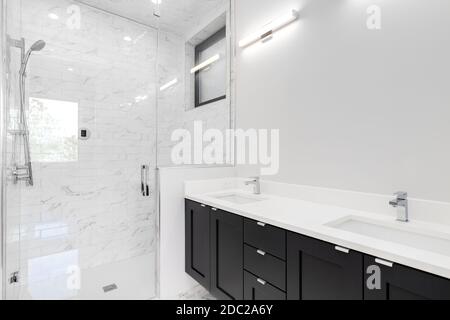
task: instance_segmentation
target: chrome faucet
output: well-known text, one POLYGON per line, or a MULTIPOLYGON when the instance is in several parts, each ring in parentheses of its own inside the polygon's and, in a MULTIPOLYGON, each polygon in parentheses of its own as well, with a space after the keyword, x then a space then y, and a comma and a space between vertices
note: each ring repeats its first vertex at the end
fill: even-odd
POLYGON ((408 196, 407 192, 397 192, 396 194, 395 192, 396 199, 390 201, 389 203, 392 207, 397 208, 397 221, 406 222, 410 221, 409 220, 408 205, 408 196))
POLYGON ((252 180, 248 181, 245 182, 245 185, 254 185, 254 194, 258 195, 261 194, 260 179, 260 177, 253 177, 252 180))

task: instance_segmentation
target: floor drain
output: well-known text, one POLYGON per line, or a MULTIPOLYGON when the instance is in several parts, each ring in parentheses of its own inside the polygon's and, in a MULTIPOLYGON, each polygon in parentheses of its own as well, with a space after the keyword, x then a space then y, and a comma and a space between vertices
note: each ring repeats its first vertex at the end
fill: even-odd
POLYGON ((117 286, 116 284, 110 284, 112 285, 105 286, 103 287, 103 291, 106 293, 110 292, 119 288, 117 286))

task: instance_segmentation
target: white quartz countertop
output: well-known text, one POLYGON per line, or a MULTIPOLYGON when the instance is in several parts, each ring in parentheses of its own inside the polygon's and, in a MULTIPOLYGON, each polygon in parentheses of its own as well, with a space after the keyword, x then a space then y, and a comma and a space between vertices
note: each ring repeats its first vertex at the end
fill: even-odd
POLYGON ((186 194, 187 199, 201 203, 254 220, 275 226, 297 233, 380 258, 392 262, 404 265, 441 276, 450 279, 450 256, 416 248, 411 246, 388 241, 334 228, 327 225, 333 222, 350 216, 397 224, 418 230, 424 229, 450 235, 450 228, 442 225, 418 221, 412 221, 407 223, 395 221, 394 217, 328 205, 296 199, 265 194, 258 196, 239 190, 229 190, 211 193, 186 194), (246 194, 251 197, 258 197, 263 200, 246 204, 238 204, 215 198, 218 194, 246 194))

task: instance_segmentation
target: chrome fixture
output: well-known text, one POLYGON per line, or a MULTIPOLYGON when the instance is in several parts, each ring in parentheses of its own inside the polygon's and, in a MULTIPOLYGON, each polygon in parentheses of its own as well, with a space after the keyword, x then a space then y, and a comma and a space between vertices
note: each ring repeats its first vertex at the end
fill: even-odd
POLYGON ((18 130, 12 130, 8 132, 14 136, 14 146, 16 146, 18 142, 18 137, 22 137, 24 150, 24 165, 19 165, 16 163, 17 159, 15 153, 13 156, 13 163, 12 174, 14 183, 18 183, 18 181, 26 181, 27 185, 32 186, 34 183, 30 152, 29 135, 27 120, 25 112, 26 106, 26 83, 25 85, 27 65, 33 52, 41 51, 47 45, 43 40, 39 40, 32 44, 29 50, 25 52, 25 41, 23 38, 20 40, 9 39, 9 42, 12 47, 20 48, 21 52, 21 64, 19 74, 19 81, 20 103, 18 118, 18 130))
POLYGON ((244 182, 246 186, 250 185, 254 185, 254 194, 258 195, 261 194, 260 179, 260 177, 253 177, 252 180, 244 182))
POLYGON ((265 256, 266 254, 266 252, 262 250, 257 250, 257 253, 262 256, 265 256))
POLYGON ((118 289, 118 286, 114 283, 103 287, 102 290, 103 288, 104 293, 107 293, 118 289))
POLYGON ((32 45, 28 51, 24 54, 20 71, 20 74, 23 76, 27 75, 26 74, 26 69, 30 58, 32 53, 35 52, 40 51, 44 49, 46 45, 45 41, 41 40, 39 40, 32 44, 32 45))
POLYGON ((274 20, 265 25, 263 28, 258 31, 247 36, 238 43, 239 47, 243 48, 261 40, 262 41, 266 40, 267 38, 271 36, 277 31, 288 25, 298 19, 300 15, 299 11, 294 9, 290 11, 287 15, 274 20))
POLYGON ((340 252, 343 253, 348 254, 350 253, 350 249, 344 248, 345 247, 335 246, 335 250, 340 252))
POLYGON ((388 261, 377 258, 375 260, 376 263, 389 267, 390 268, 392 268, 394 264, 395 263, 388 261))
POLYGON ((258 277, 257 282, 264 286, 268 283, 264 280, 259 278, 258 277))
POLYGON ((12 273, 11 272, 10 278, 9 280, 10 284, 19 283, 19 271, 17 271, 12 273))
POLYGON ((141 168, 141 192, 142 196, 147 197, 151 196, 150 195, 149 178, 149 166, 147 165, 142 165, 141 168))
POLYGON ((403 222, 408 222, 409 220, 408 205, 408 193, 406 192, 397 192, 396 194, 395 192, 396 199, 390 201, 389 203, 392 207, 397 208, 397 220, 403 222))

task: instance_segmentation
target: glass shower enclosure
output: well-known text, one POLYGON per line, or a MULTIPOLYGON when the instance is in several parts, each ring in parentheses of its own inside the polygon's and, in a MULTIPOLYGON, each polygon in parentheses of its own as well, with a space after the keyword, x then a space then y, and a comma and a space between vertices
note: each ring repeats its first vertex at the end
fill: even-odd
POLYGON ((65 0, 1 0, 2 42, 1 138, 2 148, 2 233, 3 299, 102 299, 106 293, 115 298, 148 299, 156 296, 156 223, 155 182, 157 139, 157 76, 158 30, 75 1, 65 0))

